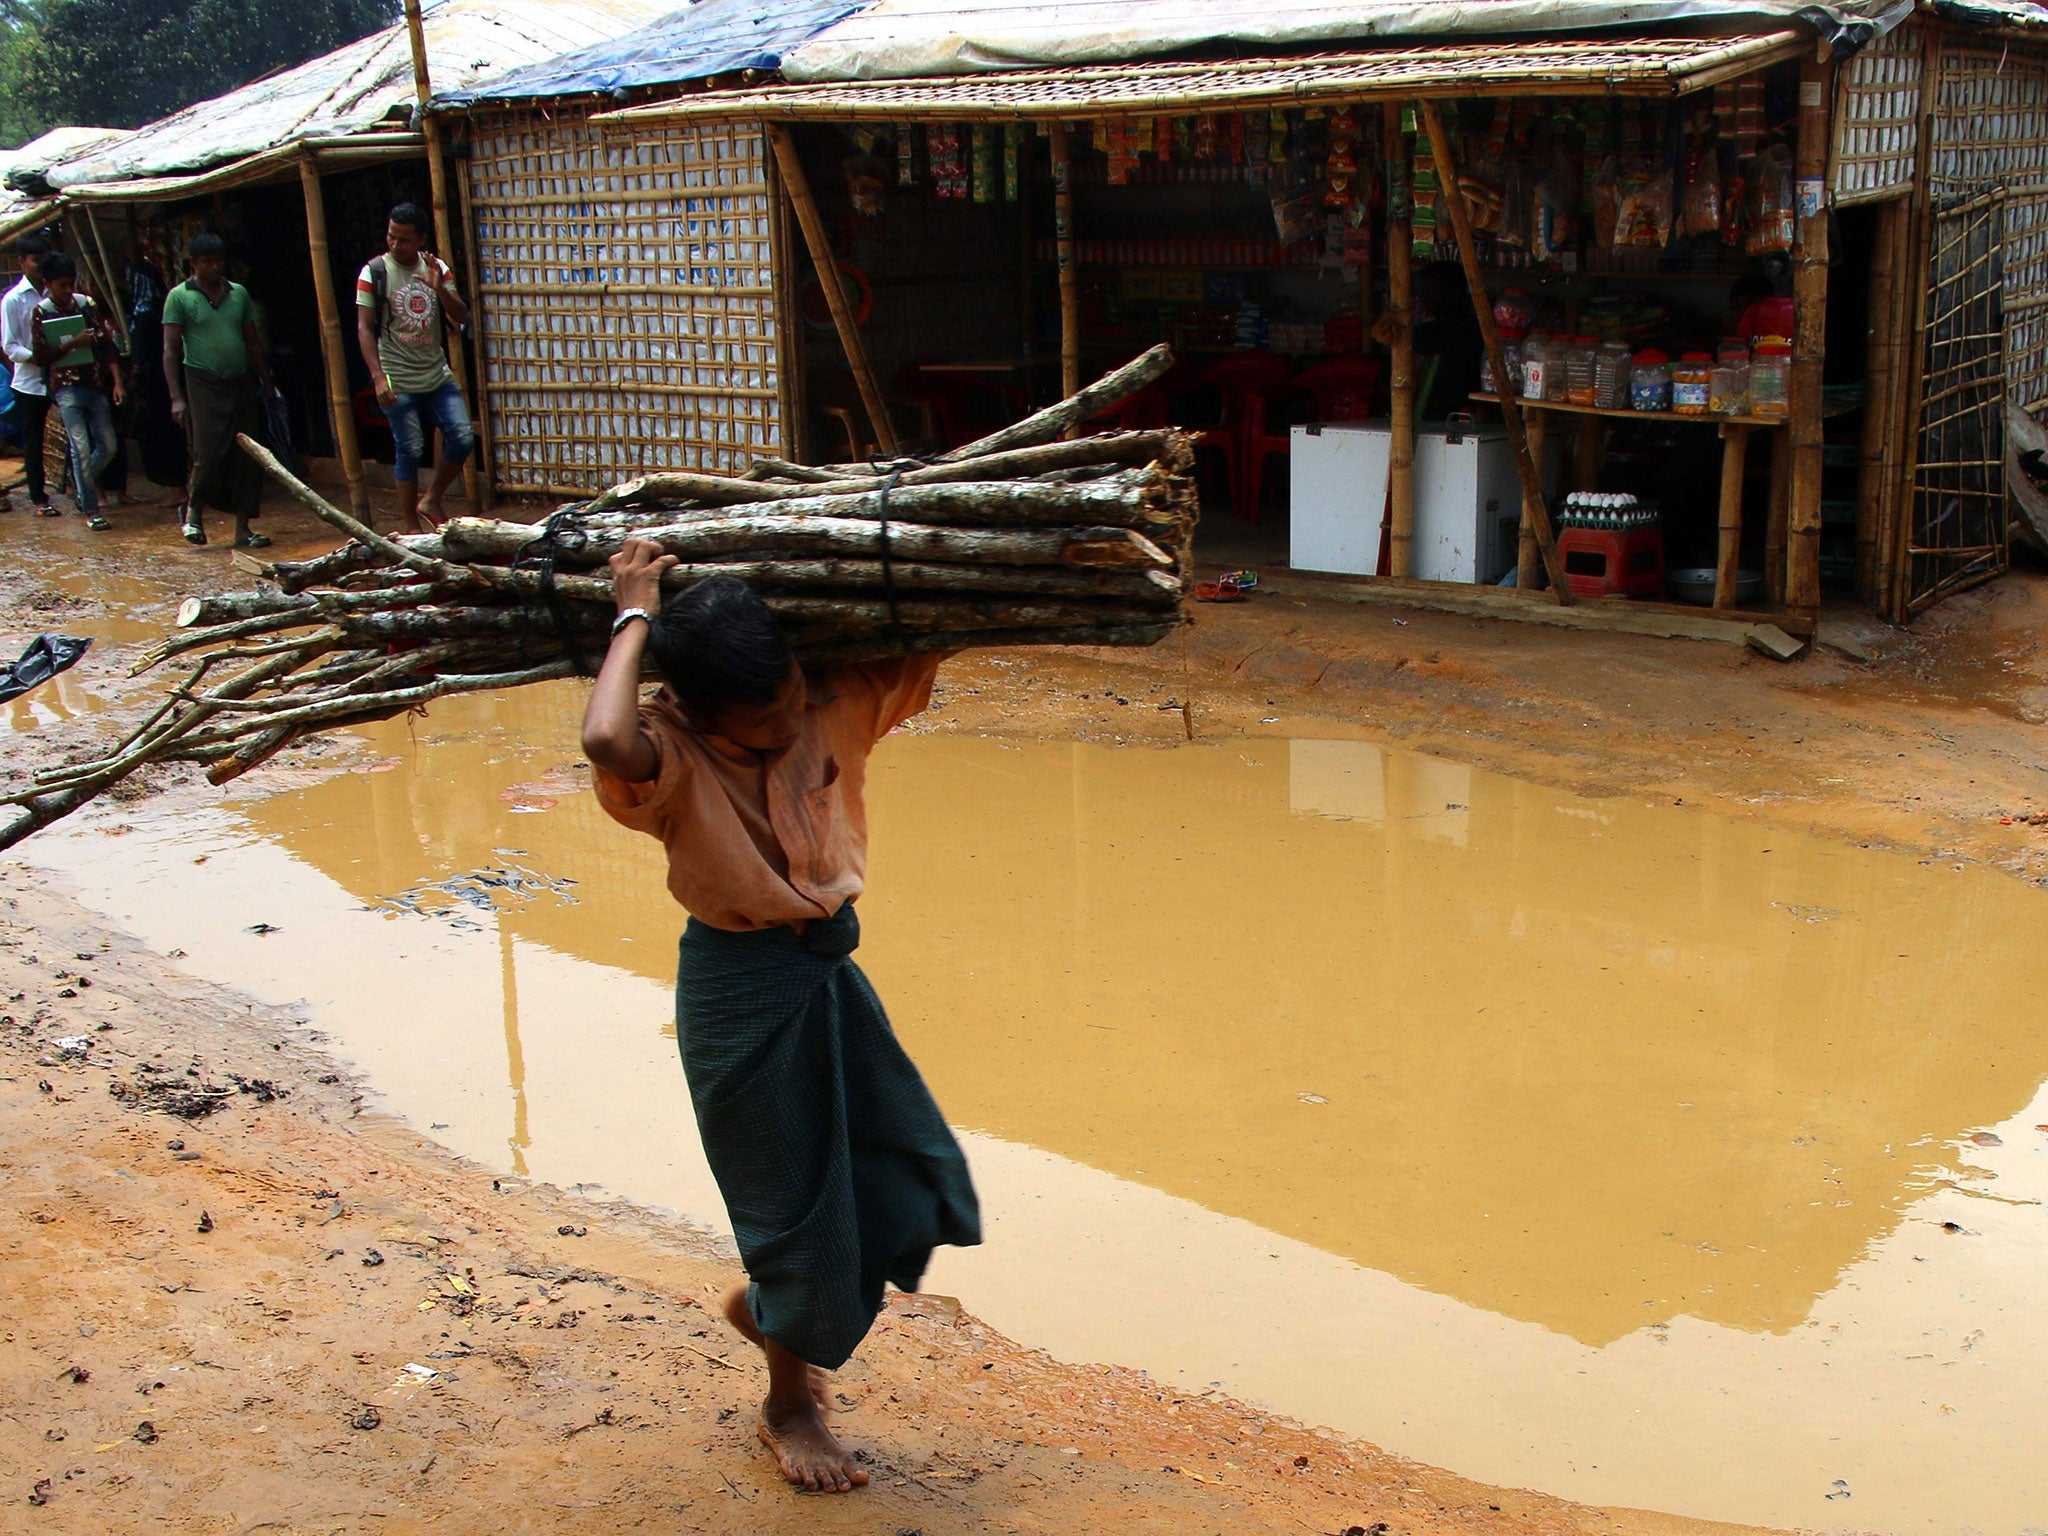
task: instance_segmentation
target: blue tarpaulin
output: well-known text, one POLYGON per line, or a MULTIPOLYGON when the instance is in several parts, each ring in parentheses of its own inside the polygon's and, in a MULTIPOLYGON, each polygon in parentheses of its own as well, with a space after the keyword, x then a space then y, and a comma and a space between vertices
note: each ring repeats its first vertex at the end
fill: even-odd
POLYGON ((436 106, 624 92, 636 87, 665 85, 748 69, 774 70, 787 52, 864 7, 866 0, 700 0, 638 30, 542 64, 530 65, 434 98, 436 106))

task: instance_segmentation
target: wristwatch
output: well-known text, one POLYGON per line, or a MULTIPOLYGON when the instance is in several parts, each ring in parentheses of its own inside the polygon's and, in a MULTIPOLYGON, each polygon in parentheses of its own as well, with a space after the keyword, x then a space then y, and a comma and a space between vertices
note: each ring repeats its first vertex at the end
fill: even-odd
POLYGON ((654 614, 644 608, 634 607, 619 612, 611 627, 611 634, 615 637, 631 622, 635 620, 645 621, 651 625, 654 620, 654 614))

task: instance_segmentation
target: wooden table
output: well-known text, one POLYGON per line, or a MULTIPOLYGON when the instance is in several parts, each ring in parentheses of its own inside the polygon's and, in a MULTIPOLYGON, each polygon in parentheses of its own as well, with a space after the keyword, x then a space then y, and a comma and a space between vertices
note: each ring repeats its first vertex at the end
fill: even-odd
MULTIPOLYGON (((1775 602, 1783 603, 1789 484, 1789 420, 1781 417, 1642 411, 1523 399, 1531 456, 1540 468, 1547 435, 1547 416, 1553 413, 1578 418, 1573 467, 1577 490, 1596 490, 1601 417, 1638 423, 1671 423, 1718 428, 1724 444, 1719 486, 1717 563, 1713 607, 1717 610, 1735 609, 1742 528, 1743 489, 1749 436, 1759 430, 1773 433, 1766 538, 1765 596, 1775 602)), ((1525 589, 1534 588, 1540 569, 1534 534, 1525 515, 1521 529, 1517 582, 1525 589)), ((1498 394, 1473 392, 1472 400, 1498 405, 1498 394)))

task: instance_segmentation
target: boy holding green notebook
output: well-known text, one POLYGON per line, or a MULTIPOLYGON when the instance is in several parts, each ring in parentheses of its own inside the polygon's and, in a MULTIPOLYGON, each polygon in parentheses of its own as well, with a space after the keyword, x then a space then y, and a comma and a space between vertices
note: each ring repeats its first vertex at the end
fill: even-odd
POLYGON ((111 526, 98 507, 98 482, 118 449, 111 406, 102 383, 110 378, 113 405, 126 398, 119 353, 111 323, 90 297, 76 293, 76 265, 70 256, 56 251, 42 258, 41 271, 46 291, 31 316, 34 361, 46 371, 53 401, 65 424, 74 482, 74 496, 91 529, 102 532, 111 526))

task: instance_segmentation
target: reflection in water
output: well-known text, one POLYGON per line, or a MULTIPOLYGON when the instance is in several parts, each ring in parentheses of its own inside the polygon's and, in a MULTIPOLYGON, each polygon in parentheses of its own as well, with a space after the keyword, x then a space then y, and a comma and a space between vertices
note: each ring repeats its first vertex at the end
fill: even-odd
MULTIPOLYGON (((1857 1526, 2017 1529, 2043 1496, 2030 1452, 2048 1397, 2048 1331, 2029 1292, 2043 1257, 2048 1148, 2029 1105, 2048 1070, 2042 896, 2019 884, 1699 814, 1570 796, 1368 743, 1301 741, 1164 751, 901 736, 877 754, 865 961, 973 1156, 993 1223, 988 1249, 946 1256, 935 1281, 1023 1339, 1237 1390, 1471 1474, 1612 1502, 1819 1527, 1846 1523, 1827 1491, 1849 1481, 1857 1526), (2000 1150, 1966 1143, 1978 1127, 2006 1127, 2000 1150)), ((416 743, 400 721, 369 733, 386 767, 241 806, 244 821, 48 845, 118 917, 265 995, 303 996, 401 1110, 476 1157, 718 1219, 666 1021, 676 927, 654 844, 610 826, 571 770, 578 692, 564 687, 441 709, 416 743), (368 909, 511 862, 543 882, 393 915, 368 909), (251 942, 239 929, 264 916, 310 937, 251 942), (573 879, 575 904, 523 898, 573 879)))

